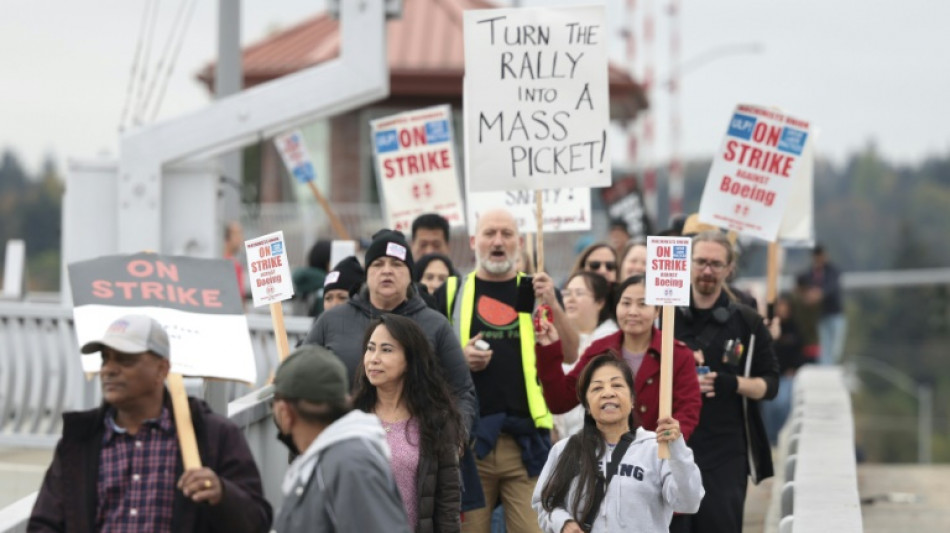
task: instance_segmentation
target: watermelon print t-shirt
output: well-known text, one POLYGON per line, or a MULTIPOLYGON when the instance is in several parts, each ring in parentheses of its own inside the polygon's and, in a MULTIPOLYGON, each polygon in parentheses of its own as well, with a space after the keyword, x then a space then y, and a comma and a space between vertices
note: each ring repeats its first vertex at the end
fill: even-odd
POLYGON ((490 344, 493 354, 488 366, 483 371, 471 373, 479 399, 481 416, 500 413, 530 418, 520 351, 520 336, 518 316, 515 310, 518 290, 516 279, 496 283, 475 278, 475 302, 470 333, 473 337, 481 331, 484 340, 490 344))

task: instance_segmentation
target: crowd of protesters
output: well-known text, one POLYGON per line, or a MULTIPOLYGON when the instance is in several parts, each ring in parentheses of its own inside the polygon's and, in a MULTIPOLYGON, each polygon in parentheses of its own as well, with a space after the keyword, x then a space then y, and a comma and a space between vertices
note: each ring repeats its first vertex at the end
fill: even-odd
POLYGON ((263 496, 260 473, 238 428, 194 398, 190 405, 204 468, 183 470, 164 381, 169 369, 169 342, 159 322, 134 314, 115 321, 100 339, 82 346, 83 353, 102 352, 102 407, 65 416, 64 431, 30 518, 29 531, 302 531, 533 532, 624 531, 741 532, 747 485, 772 476, 772 448, 789 413, 794 374, 804 363, 839 361, 844 327, 838 273, 818 246, 812 268, 797 277, 795 289, 778 297, 771 321, 758 314, 754 299, 730 284, 738 263, 735 238, 692 219, 664 234, 692 236, 691 304, 676 309, 671 416, 660 417, 660 309, 645 302, 646 241, 629 239, 620 223, 612 224, 608 240, 585 246, 562 284, 543 271, 535 274, 514 217, 503 208, 482 213, 469 241, 476 262, 472 272, 458 272, 450 255, 448 221, 436 214, 422 215, 413 223, 410 238, 390 229, 377 232, 361 254, 329 265, 329 241, 317 242, 293 277, 307 314, 316 318, 304 341, 279 367, 274 377, 273 421, 292 458, 282 484, 282 503, 276 514, 263 496), (669 460, 656 456, 660 445, 669 447, 669 460))

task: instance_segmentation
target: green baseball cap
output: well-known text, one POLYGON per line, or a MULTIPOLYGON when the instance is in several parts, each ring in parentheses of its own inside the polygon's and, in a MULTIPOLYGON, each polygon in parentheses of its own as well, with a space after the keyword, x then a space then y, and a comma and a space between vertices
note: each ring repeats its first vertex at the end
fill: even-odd
POLYGON ((273 385, 275 394, 284 398, 305 400, 314 403, 344 403, 348 392, 348 381, 345 366, 333 352, 323 347, 315 345, 305 345, 295 350, 281 363, 276 372, 273 385))

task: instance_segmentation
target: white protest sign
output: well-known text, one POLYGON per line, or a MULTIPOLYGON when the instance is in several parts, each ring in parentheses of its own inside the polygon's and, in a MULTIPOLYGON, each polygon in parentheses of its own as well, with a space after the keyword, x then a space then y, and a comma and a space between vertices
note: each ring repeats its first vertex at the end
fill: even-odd
POLYGON ((646 301, 647 305, 662 306, 690 306, 691 239, 687 237, 655 237, 651 236, 647 238, 646 301))
MULTIPOLYGON (((542 191, 543 221, 543 232, 547 232, 586 231, 591 229, 591 205, 590 188, 566 188, 564 189, 551 189, 542 191)), ((481 214, 489 210, 504 207, 515 217, 520 233, 532 233, 537 232, 535 192, 523 191, 486 192, 469 192, 467 197, 468 217, 468 227, 474 230, 477 221, 481 214)))
MULTIPOLYGON (((233 264, 230 260, 139 253, 131 255, 105 256, 68 265, 69 281, 75 307, 73 313, 76 337, 80 346, 90 341, 100 339, 114 321, 127 314, 144 314, 156 319, 168 334, 171 350, 171 372, 189 376, 208 377, 252 383, 257 380, 257 369, 249 331, 233 264)), ((99 372, 101 365, 100 353, 82 355, 82 370, 89 373, 99 372)))
POLYGON ((463 226, 464 222, 454 147, 450 106, 444 105, 399 114, 371 121, 371 127, 379 188, 382 193, 389 227, 406 233, 415 218, 424 213, 435 212, 446 218, 451 226, 463 226))
POLYGON ((286 252, 283 231, 279 231, 245 241, 246 254, 254 304, 256 307, 277 302, 291 298, 294 294, 290 268, 286 252))
POLYGON ((725 137, 708 175, 699 210, 700 221, 770 241, 775 241, 795 182, 803 178, 798 171, 809 140, 809 123, 774 110, 750 105, 739 105, 733 114, 725 137))
POLYGON ((814 140, 808 142, 797 166, 796 176, 793 182, 787 206, 779 230, 778 236, 784 246, 797 246, 810 248, 814 246, 814 202, 813 198, 814 180, 814 140))
POLYGON ((299 182, 304 184, 313 181, 316 177, 315 169, 312 161, 305 147, 303 136, 299 130, 295 130, 282 135, 276 136, 274 140, 276 146, 287 169, 299 182))
POLYGON ((607 136, 609 121, 607 37, 604 5, 565 8, 529 8, 464 11, 465 70, 464 97, 466 155, 470 163, 470 190, 478 192, 609 186, 611 181, 607 136))
POLYGON ((357 251, 357 242, 350 240, 333 240, 331 243, 331 249, 329 265, 331 269, 335 267, 342 260, 350 256, 355 256, 357 251))

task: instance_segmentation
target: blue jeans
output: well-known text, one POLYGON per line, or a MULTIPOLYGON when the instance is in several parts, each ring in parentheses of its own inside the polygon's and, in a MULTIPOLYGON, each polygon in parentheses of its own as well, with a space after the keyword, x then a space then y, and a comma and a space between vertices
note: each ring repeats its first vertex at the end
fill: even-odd
POLYGON ((790 413, 792 397, 792 390, 794 383, 794 376, 788 376, 782 375, 779 380, 779 389, 775 398, 768 401, 761 402, 762 414, 767 435, 771 446, 776 447, 778 442, 778 436, 781 429, 784 425, 790 413))
POLYGON ((847 329, 847 323, 844 313, 839 313, 821 318, 818 325, 820 352, 819 362, 823 365, 836 365, 841 362, 847 329))

